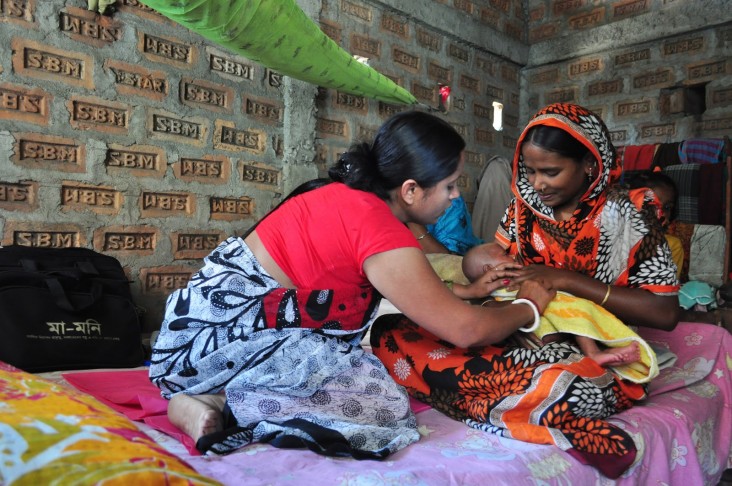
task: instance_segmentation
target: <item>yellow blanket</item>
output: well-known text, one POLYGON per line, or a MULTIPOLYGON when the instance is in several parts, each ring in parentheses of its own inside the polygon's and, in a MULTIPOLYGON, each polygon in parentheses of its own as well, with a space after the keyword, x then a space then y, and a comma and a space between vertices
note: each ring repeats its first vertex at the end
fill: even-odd
MULTIPOLYGON (((656 354, 647 342, 610 312, 591 301, 559 291, 547 307, 541 319, 541 323, 535 334, 540 338, 551 334, 564 333, 579 336, 586 336, 608 347, 622 347, 637 341, 640 348, 641 358, 639 362, 611 367, 616 374, 622 378, 637 383, 647 383, 657 376, 659 371, 656 354)), ((465 284, 469 283, 462 271, 462 256, 447 254, 428 254, 427 257, 435 271, 442 280, 465 284)), ((515 298, 515 292, 506 292, 501 289, 492 295, 498 300, 509 300, 515 298)))
POLYGON ((563 333, 588 337, 608 347, 621 347, 636 342, 640 348, 641 358, 639 362, 611 367, 616 374, 627 380, 638 383, 644 383, 648 382, 657 376, 659 371, 655 353, 646 341, 611 313, 594 302, 559 291, 556 296, 547 307, 542 315, 540 327, 534 333, 541 338, 550 334, 563 333))

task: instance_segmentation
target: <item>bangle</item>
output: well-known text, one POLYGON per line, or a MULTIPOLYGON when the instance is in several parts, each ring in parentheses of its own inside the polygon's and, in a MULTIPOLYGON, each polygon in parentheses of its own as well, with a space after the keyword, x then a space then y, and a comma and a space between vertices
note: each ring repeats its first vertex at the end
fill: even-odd
POLYGON ((423 239, 428 235, 429 235, 429 232, 427 232, 425 233, 415 239, 418 241, 419 241, 423 239))
POLYGON ((538 328, 540 324, 541 318, 538 307, 532 300, 524 298, 520 298, 512 301, 511 304, 525 304, 529 305, 532 309, 534 316, 534 322, 529 328, 521 327, 520 326, 519 330, 525 332, 533 332, 538 328))
POLYGON ((606 303, 609 297, 611 292, 611 288, 612 288, 610 284, 607 284, 607 290, 605 295, 599 305, 602 306, 606 303))

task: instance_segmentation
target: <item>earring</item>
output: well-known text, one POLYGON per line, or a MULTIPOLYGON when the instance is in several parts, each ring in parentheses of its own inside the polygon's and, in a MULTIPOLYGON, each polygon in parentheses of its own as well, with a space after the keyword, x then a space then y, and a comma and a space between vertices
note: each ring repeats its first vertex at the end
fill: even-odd
POLYGON ((588 179, 588 180, 591 184, 593 180, 593 172, 591 168, 587 175, 588 179))

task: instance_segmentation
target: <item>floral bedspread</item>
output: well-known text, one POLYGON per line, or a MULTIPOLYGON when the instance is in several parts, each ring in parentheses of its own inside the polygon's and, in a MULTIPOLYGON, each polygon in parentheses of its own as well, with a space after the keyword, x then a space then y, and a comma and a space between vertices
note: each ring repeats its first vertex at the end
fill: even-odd
POLYGON ((611 420, 629 432, 638 445, 639 457, 623 476, 614 482, 602 476, 595 468, 583 465, 556 447, 531 444, 499 437, 471 428, 430 408, 417 414, 421 440, 382 461, 361 461, 323 457, 305 450, 284 450, 265 445, 252 445, 226 456, 189 456, 178 442, 156 431, 149 432, 172 451, 183 456, 198 472, 230 485, 304 484, 327 485, 398 485, 490 484, 531 485, 604 484, 633 485, 716 485, 725 469, 732 466, 732 336, 724 328, 702 323, 681 323, 673 333, 643 330, 641 336, 658 349, 668 349, 673 364, 661 370, 660 375, 651 383, 649 397, 643 404, 616 415, 611 420))

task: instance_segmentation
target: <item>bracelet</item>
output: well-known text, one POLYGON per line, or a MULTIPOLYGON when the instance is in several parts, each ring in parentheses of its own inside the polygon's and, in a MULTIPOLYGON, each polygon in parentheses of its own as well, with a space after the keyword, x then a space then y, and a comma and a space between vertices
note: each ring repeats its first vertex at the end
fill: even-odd
POLYGON ((529 305, 532 309, 534 316, 534 322, 529 328, 521 327, 520 326, 519 330, 525 332, 533 332, 538 328, 540 324, 541 318, 538 307, 532 300, 524 298, 520 298, 512 301, 511 304, 525 304, 529 305))
POLYGON ((607 284, 607 290, 605 295, 599 305, 602 306, 606 303, 609 297, 611 292, 611 288, 612 288, 610 284, 607 284))
POLYGON ((416 238, 417 241, 419 241, 423 239, 428 235, 429 235, 429 232, 427 232, 416 238))

